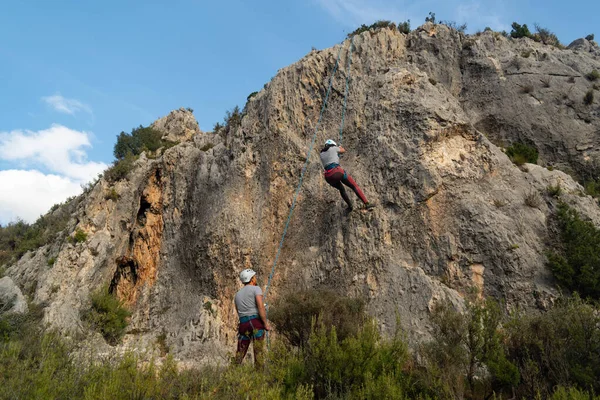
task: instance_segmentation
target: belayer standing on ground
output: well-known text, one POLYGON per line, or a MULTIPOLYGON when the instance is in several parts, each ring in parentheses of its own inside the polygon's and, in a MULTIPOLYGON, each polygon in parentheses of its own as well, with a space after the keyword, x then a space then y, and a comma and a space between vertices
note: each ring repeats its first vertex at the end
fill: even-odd
POLYGON ((345 152, 345 148, 338 146, 333 140, 328 139, 320 153, 320 158, 324 168, 324 176, 328 184, 339 190, 342 197, 348 206, 348 210, 352 211, 353 207, 352 203, 345 190, 344 185, 345 185, 352 189, 364 204, 365 209, 373 208, 375 204, 369 203, 363 192, 352 178, 339 164, 339 155, 345 152))
POLYGON ((240 279, 244 285, 235 295, 235 306, 239 318, 237 351, 235 360, 239 365, 243 360, 252 341, 253 345, 255 364, 256 369, 261 369, 264 365, 264 340, 266 335, 266 331, 271 330, 267 320, 265 307, 263 301, 263 293, 261 289, 257 284, 256 276, 256 272, 251 269, 246 269, 240 273, 240 279))

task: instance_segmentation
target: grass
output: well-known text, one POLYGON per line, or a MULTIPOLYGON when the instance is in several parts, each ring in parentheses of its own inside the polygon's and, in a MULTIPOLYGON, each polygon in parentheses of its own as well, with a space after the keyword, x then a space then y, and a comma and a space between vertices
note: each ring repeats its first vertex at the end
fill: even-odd
POLYGON ((544 88, 550 88, 551 86, 551 79, 549 78, 542 78, 541 81, 544 88))
POLYGON ((541 206, 542 200, 540 196, 537 191, 533 190, 530 190, 524 197, 524 204, 530 207, 534 208, 538 208, 541 206))
POLYGON ((528 94, 530 94, 534 92, 534 88, 533 85, 529 84, 525 85, 521 85, 520 87, 521 89, 521 93, 528 94))

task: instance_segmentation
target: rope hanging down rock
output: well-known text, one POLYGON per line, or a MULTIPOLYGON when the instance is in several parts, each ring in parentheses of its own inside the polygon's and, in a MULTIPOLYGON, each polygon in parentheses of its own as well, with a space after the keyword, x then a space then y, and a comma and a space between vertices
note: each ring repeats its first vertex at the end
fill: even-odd
MULTIPOLYGON (((310 159, 311 154, 315 144, 318 132, 330 95, 334 78, 337 71, 342 50, 344 46, 342 44, 338 53, 335 65, 331 77, 330 75, 329 83, 325 98, 313 136, 310 145, 304 165, 302 169, 299 182, 295 192, 293 200, 279 245, 276 254, 274 262, 265 288, 264 297, 265 305, 270 286, 274 275, 277 264, 284 242, 302 185, 303 181, 310 159)), ((349 88, 350 71, 353 46, 353 42, 354 38, 352 38, 349 50, 349 54, 346 72, 346 87, 343 107, 342 112, 342 118, 339 135, 340 144, 341 143, 347 99, 349 88)), ((268 315, 268 307, 266 309, 268 315)))

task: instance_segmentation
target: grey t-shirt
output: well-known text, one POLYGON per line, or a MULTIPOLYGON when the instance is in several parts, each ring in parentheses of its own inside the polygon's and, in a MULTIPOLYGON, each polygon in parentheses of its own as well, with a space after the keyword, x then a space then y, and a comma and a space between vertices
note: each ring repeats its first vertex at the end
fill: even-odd
POLYGON ((250 285, 246 285, 239 290, 235 296, 235 303, 239 317, 249 316, 254 315, 259 315, 256 301, 255 296, 263 294, 261 288, 257 286, 250 285))
POLYGON ((340 147, 336 146, 331 146, 327 151, 323 152, 320 153, 320 158, 324 168, 325 167, 330 164, 334 163, 339 164, 339 156, 338 154, 340 150, 340 147))

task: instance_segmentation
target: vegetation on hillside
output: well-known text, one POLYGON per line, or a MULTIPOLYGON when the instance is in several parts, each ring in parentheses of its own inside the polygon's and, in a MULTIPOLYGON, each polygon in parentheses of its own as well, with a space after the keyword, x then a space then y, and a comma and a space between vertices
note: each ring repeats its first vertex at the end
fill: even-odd
POLYGON ((177 143, 162 139, 163 133, 151 127, 144 127, 140 125, 139 127, 132 129, 131 133, 121 132, 117 137, 117 142, 115 143, 113 153, 116 159, 112 166, 105 171, 104 176, 108 182, 114 182, 126 178, 133 169, 137 159, 142 152, 148 152, 150 155, 157 152, 160 148, 168 148, 177 144, 177 143))
MULTIPOLYGON (((273 339, 267 369, 257 373, 249 365, 179 370, 169 357, 159 368, 154 362, 142 362, 130 354, 115 360, 93 361, 72 357, 70 344, 51 332, 43 333, 39 326, 41 315, 34 306, 29 316, 5 315, 0 317, 0 398, 170 399, 235 398, 298 399, 366 399, 435 399, 440 398, 497 399, 520 398, 579 399, 600 399, 591 394, 600 392, 600 383, 596 378, 600 373, 600 310, 577 297, 559 302, 547 313, 518 313, 506 318, 499 303, 490 300, 482 301, 473 296, 464 313, 457 312, 450 304, 438 303, 433 310, 434 329, 432 339, 413 352, 409 350, 401 330, 389 338, 382 337, 375 323, 362 312, 342 313, 342 325, 355 326, 347 336, 339 335, 336 326, 318 322, 318 315, 333 315, 339 303, 323 302, 304 315, 311 321, 308 339, 303 346, 295 346, 286 340, 273 339)), ((303 291, 297 301, 288 295, 287 303, 314 305, 317 295, 303 291)), ((306 329, 306 319, 294 319, 286 329, 306 329)), ((341 297, 341 303, 352 304, 354 300, 341 297)))
POLYGON ((548 257, 550 268, 553 272, 559 284, 570 290, 579 292, 582 296, 600 299, 600 251, 600 230, 592 222, 582 218, 579 213, 564 203, 560 203, 556 216, 558 224, 561 245, 558 251, 551 252, 548 257))
POLYGON ((538 159, 538 150, 534 147, 518 142, 517 142, 509 146, 506 150, 506 155, 517 165, 522 165, 526 163, 536 164, 538 159))
POLYGON ((91 296, 91 307, 83 313, 82 319, 90 323, 92 328, 100 332, 108 343, 112 345, 118 344, 123 336, 127 327, 129 318, 131 314, 124 306, 120 300, 112 292, 111 294, 107 285, 94 292, 91 296))
POLYGON ((73 208, 75 204, 74 198, 70 198, 63 204, 54 205, 46 215, 42 216, 32 224, 19 220, 0 227, 0 266, 11 263, 17 260, 28 251, 36 249, 56 239, 62 231, 66 228, 73 208))

